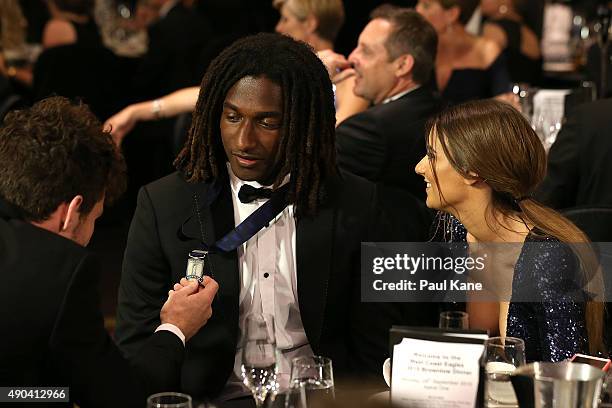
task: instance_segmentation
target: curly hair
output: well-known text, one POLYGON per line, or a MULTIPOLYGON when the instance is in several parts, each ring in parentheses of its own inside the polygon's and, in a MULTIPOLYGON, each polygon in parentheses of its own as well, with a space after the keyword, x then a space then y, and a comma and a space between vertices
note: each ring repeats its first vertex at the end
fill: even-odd
POLYGON ((125 164, 109 133, 103 132, 101 124, 85 104, 71 102, 63 97, 52 97, 36 103, 32 108, 12 112, 7 115, 0 130, 0 195, 8 202, 19 208, 26 220, 38 222, 48 219, 61 203, 68 202, 77 195, 82 195, 81 215, 88 214, 96 203, 105 196, 107 202, 112 202, 126 189, 125 164))
POLYGON ((222 144, 219 125, 225 97, 234 84, 244 77, 265 77, 282 88, 283 113, 278 153, 274 161, 274 187, 278 187, 286 175, 290 174, 291 180, 288 193, 289 202, 294 203, 296 216, 315 214, 325 194, 323 182, 327 176, 337 173, 335 143, 335 112, 332 87, 327 70, 309 46, 282 35, 262 33, 239 40, 222 52, 212 63, 203 80, 187 141, 174 164, 189 182, 210 181, 227 172, 225 164, 227 159, 222 144))

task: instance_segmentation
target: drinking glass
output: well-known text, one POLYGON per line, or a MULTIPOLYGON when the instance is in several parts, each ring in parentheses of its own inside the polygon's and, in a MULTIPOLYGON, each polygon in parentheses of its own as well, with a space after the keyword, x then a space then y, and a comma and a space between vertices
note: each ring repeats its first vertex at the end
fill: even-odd
POLYGON ((179 393, 173 392, 164 392, 160 393, 154 394, 148 397, 147 402, 147 408, 192 408, 192 400, 190 396, 186 394, 179 393))
POLYGON ((523 340, 519 338, 509 337, 493 337, 485 340, 485 351, 483 356, 486 376, 486 398, 488 402, 501 405, 517 405, 517 400, 510 380, 510 376, 517 366, 524 365, 526 361, 525 354, 525 345, 523 340))
POLYGON ((514 83, 512 89, 512 91, 515 96, 515 100, 519 107, 521 112, 528 122, 531 122, 533 114, 533 99, 534 95, 537 91, 537 88, 532 87, 528 84, 524 83, 514 83))
POLYGON ((306 393, 304 384, 296 382, 291 384, 289 388, 284 394, 285 398, 284 403, 284 408, 307 408, 306 393))
POLYGON ((542 112, 535 117, 533 127, 542 142, 544 147, 547 152, 555 141, 562 126, 562 117, 546 112, 542 112))
POLYGON ((461 311, 444 311, 440 313, 439 322, 439 328, 452 329, 469 329, 469 318, 468 313, 461 311))
POLYGON ((278 390, 277 377, 277 352, 276 348, 273 316, 268 314, 251 314, 246 317, 245 324, 244 344, 242 355, 242 372, 243 382, 252 392, 257 407, 262 407, 269 393, 274 393, 278 390))
POLYGON ((325 400, 335 398, 332 362, 330 358, 319 356, 311 356, 309 357, 300 357, 292 359, 291 380, 291 384, 302 384, 306 391, 308 405, 311 405, 312 401, 325 400))

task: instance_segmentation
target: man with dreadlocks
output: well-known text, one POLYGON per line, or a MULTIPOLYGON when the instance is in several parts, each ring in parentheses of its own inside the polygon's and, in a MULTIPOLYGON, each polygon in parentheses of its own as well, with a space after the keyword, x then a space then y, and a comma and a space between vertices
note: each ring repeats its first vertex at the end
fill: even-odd
POLYGON ((280 382, 288 381, 291 357, 319 354, 332 358, 336 380, 349 372, 356 374, 379 373, 387 351, 388 328, 402 319, 393 307, 360 302, 360 242, 390 240, 376 206, 377 199, 374 185, 355 176, 340 174, 336 166, 334 131, 335 117, 332 88, 326 69, 309 47, 279 34, 261 34, 237 41, 218 56, 205 75, 187 142, 175 162, 178 171, 141 189, 127 244, 120 290, 116 336, 127 356, 134 355, 158 324, 159 309, 172 282, 185 275, 186 260, 192 250, 207 251, 204 269, 220 284, 210 321, 187 345, 181 389, 195 397, 224 398, 249 394, 240 379, 241 339, 246 314, 261 311, 274 315, 277 346, 281 353, 280 382))

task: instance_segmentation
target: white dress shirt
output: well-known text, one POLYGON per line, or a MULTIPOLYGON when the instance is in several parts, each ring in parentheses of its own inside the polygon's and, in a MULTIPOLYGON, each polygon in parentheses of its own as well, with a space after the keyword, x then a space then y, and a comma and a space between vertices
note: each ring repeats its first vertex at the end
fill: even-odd
POLYGON ((396 100, 413 91, 421 87, 418 85, 416 86, 400 92, 387 98, 382 101, 382 105, 396 100))
MULTIPOLYGON (((278 380, 281 388, 286 388, 290 379, 291 360, 296 357, 313 355, 302 324, 297 297, 296 249, 296 226, 294 217, 293 206, 289 205, 272 221, 238 249, 240 281, 239 310, 240 336, 235 356, 234 371, 219 399, 228 399, 244 395, 250 395, 250 391, 242 384, 241 370, 242 356, 242 340, 245 318, 250 313, 266 313, 274 316, 276 344, 279 351, 278 380)), ((243 184, 248 184, 257 188, 263 187, 260 183, 241 180, 234 175, 228 165, 232 195, 235 225, 238 225, 265 203, 268 199, 257 199, 250 203, 242 203, 238 198, 238 193, 243 184)), ((288 175, 283 184, 289 181, 288 175)))

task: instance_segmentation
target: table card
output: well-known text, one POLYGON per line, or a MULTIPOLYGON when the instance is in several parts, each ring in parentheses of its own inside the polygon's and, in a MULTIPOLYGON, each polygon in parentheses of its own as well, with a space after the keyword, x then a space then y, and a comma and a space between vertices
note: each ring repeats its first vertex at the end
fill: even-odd
POLYGON ((404 338, 400 343, 395 345, 393 351, 391 393, 392 406, 400 406, 438 408, 473 408, 476 404, 480 371, 480 358, 484 350, 484 344, 463 343, 454 341, 447 342, 408 338, 404 338))

